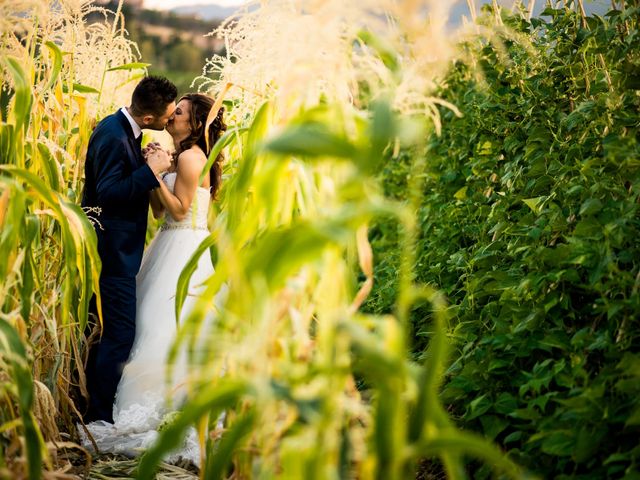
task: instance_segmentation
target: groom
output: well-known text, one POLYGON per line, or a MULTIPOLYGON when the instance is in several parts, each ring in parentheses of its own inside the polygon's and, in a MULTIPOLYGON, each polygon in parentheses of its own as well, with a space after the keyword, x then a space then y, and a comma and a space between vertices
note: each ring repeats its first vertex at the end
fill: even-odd
POLYGON ((150 76, 140 81, 133 93, 130 105, 103 119, 96 127, 89 141, 85 167, 85 186, 81 205, 94 222, 98 243, 98 252, 102 262, 102 270, 99 282, 102 302, 103 328, 99 342, 91 347, 86 371, 89 405, 84 421, 104 420, 113 424, 112 411, 114 398, 123 367, 129 356, 135 334, 136 292, 135 278, 140 266, 146 235, 150 191, 159 186, 157 175, 170 168, 169 156, 151 156, 146 164, 141 151, 142 129, 163 130, 175 109, 176 87, 165 78, 150 76))

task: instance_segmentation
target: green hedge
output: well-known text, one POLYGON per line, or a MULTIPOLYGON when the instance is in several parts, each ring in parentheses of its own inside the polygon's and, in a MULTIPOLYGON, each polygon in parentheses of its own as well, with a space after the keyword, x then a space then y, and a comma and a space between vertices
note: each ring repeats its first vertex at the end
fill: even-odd
MULTIPOLYGON (((640 8, 585 19, 568 9, 546 10, 540 20, 504 19, 510 28, 531 37, 536 56, 506 34, 501 42, 478 42, 466 45, 475 60, 475 68, 459 62, 449 74, 441 95, 461 108, 462 118, 445 111, 443 133, 431 141, 424 178, 424 199, 420 213, 421 233, 416 271, 418 280, 437 286, 448 295, 452 311, 451 336, 457 348, 441 395, 462 427, 478 431, 493 439, 517 461, 544 478, 640 478, 640 206, 640 8)), ((396 225, 382 220, 371 230, 376 262, 376 286, 366 308, 377 313, 388 311, 395 297, 397 264, 396 225)), ((410 153, 389 161, 382 175, 387 195, 399 198, 405 196, 410 153)), ((413 310, 414 354, 424 355, 430 332, 430 313, 425 306, 413 310)), ((486 478, 490 472, 471 464, 474 478, 486 478)))

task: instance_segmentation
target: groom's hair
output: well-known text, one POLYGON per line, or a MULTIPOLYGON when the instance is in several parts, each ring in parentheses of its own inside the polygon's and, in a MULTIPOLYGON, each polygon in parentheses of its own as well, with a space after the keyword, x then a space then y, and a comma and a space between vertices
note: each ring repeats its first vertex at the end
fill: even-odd
POLYGON ((162 116, 165 112, 168 104, 176 100, 177 94, 177 88, 173 83, 164 77, 154 76, 147 76, 140 81, 134 90, 131 102, 131 111, 134 116, 141 116, 150 114, 157 117, 162 116))

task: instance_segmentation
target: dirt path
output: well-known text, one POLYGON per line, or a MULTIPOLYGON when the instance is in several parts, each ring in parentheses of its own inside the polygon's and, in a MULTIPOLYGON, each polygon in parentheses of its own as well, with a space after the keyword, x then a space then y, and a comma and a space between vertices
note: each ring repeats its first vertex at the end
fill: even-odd
MULTIPOLYGON (((133 480, 136 478, 135 473, 139 460, 117 455, 102 455, 93 458, 91 465, 87 466, 85 459, 77 458, 69 459, 73 467, 64 473, 64 478, 75 479, 117 480, 129 479, 133 480)), ((197 470, 191 464, 177 465, 173 465, 162 463, 155 478, 158 480, 198 480, 197 470)))

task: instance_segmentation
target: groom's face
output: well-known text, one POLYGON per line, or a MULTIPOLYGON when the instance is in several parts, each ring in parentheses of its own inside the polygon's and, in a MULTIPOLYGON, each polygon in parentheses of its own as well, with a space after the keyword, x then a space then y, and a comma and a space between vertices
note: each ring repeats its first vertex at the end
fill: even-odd
POLYGON ((144 118, 145 128, 156 130, 163 130, 166 126, 169 119, 173 114, 176 107, 175 102, 170 102, 166 107, 163 115, 159 116, 149 115, 144 118))

